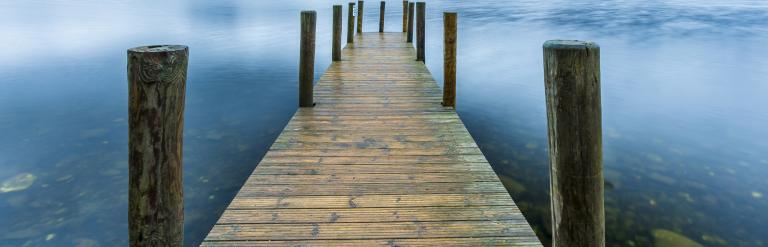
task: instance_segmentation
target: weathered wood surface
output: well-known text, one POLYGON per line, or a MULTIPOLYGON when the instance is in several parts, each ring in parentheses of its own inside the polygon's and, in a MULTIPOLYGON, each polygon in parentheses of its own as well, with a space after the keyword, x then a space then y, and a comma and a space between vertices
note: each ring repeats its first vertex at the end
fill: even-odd
POLYGON ((364 1, 360 0, 357 5, 357 27, 356 32, 358 33, 362 33, 363 31, 363 21, 364 5, 364 1))
POLYGON ((384 32, 384 26, 385 10, 385 6, 386 2, 385 1, 381 1, 380 4, 379 23, 379 32, 384 32))
POLYGON ((408 13, 408 5, 409 1, 403 1, 403 6, 402 25, 402 32, 407 32, 408 13))
POLYGON ((354 29, 355 25, 354 14, 354 8, 355 4, 354 2, 350 2, 349 4, 348 2, 348 8, 347 29, 347 43, 353 43, 354 41, 354 34, 355 36, 354 29))
POLYGON ((407 43, 412 43, 413 39, 414 25, 414 13, 415 3, 413 2, 409 2, 408 5, 408 14, 407 19, 408 17, 407 30, 407 43))
POLYGON ((311 107, 314 105, 313 96, 314 65, 315 55, 316 23, 316 11, 302 11, 300 15, 301 17, 300 51, 299 74, 299 107, 311 107))
POLYGON ((332 61, 341 61, 341 44, 342 22, 342 5, 333 5, 333 20, 332 37, 333 35, 332 42, 332 61))
POLYGON ((457 12, 444 12, 443 18, 444 20, 444 72, 443 100, 442 105, 455 108, 456 88, 456 63, 457 41, 457 12))
POLYGON ((569 40, 552 40, 544 43, 544 67, 549 143, 553 246, 605 246, 604 184, 603 177, 600 83, 600 63, 599 46, 592 42, 569 40))
POLYGON ((537 238, 453 109, 441 106, 442 92, 423 63, 414 60, 415 50, 405 42, 405 33, 363 33, 343 50, 342 61, 332 63, 315 87, 316 107, 299 109, 206 238, 202 246, 541 246, 537 238))
POLYGON ((183 220, 182 153, 186 82, 189 49, 185 46, 175 45, 159 45, 132 48, 128 50, 129 114, 129 213, 129 240, 131 246, 183 246, 183 220))
POLYGON ((416 2, 416 18, 417 16, 416 25, 416 32, 417 40, 416 49, 417 53, 416 60, 424 62, 425 60, 425 40, 426 10, 426 2, 416 2))

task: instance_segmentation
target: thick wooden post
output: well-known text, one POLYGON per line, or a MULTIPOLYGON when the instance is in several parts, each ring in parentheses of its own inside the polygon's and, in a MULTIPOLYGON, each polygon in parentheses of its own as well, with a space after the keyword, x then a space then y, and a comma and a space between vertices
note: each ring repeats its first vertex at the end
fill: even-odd
POLYGON ((444 76, 443 99, 443 106, 454 107, 455 109, 456 87, 456 63, 457 41, 457 13, 453 12, 444 12, 443 16, 444 20, 444 76))
POLYGON ((301 30, 300 53, 299 78, 299 107, 310 107, 314 106, 313 97, 314 61, 315 57, 316 11, 301 11, 301 30))
POLYGON ((413 31, 414 13, 414 8, 415 4, 413 2, 409 2, 408 7, 408 18, 407 37, 407 43, 412 43, 413 41, 413 31))
POLYGON ((332 61, 341 61, 341 46, 342 12, 342 5, 333 5, 333 27, 332 50, 332 61))
POLYGON ((179 45, 160 45, 131 48, 127 51, 128 55, 129 117, 129 138, 128 142, 129 174, 129 246, 183 246, 183 215, 182 158, 183 130, 188 56, 188 47, 179 45))
POLYGON ((364 10, 363 5, 364 5, 364 1, 360 0, 358 1, 357 12, 357 33, 362 33, 363 23, 363 14, 364 10))
POLYGON ((381 1, 380 4, 380 10, 379 27, 379 32, 384 32, 384 26, 385 8, 385 1, 381 1))
POLYGON ((548 126, 551 191, 551 200, 553 231, 553 246, 605 246, 605 233, 603 189, 600 81, 600 63, 599 46, 592 42, 565 40, 555 40, 544 42, 544 68, 548 126))
POLYGON ((355 4, 354 2, 350 2, 348 6, 348 15, 347 36, 347 43, 353 43, 354 41, 354 26, 355 28, 354 19, 354 8, 355 4))
POLYGON ((407 32, 408 13, 408 6, 409 2, 407 1, 403 1, 403 7, 402 26, 402 32, 407 32))
POLYGON ((425 8, 426 2, 417 2, 416 5, 417 17, 418 19, 416 23, 417 25, 417 43, 416 47, 417 53, 417 61, 425 61, 425 12, 426 14, 425 8))

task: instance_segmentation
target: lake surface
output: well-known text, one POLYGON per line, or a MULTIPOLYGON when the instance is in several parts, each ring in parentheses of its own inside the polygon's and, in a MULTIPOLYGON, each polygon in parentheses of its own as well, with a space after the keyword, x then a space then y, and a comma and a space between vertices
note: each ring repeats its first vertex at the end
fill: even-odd
MULTIPOLYGON (((609 246, 672 246, 693 241, 708 246, 768 246, 768 128, 768 2, 760 0, 628 1, 617 0, 553 1, 431 1, 427 5, 427 66, 442 83, 442 10, 459 11, 459 34, 457 111, 541 239, 549 243, 548 169, 542 55, 542 43, 549 39, 587 39, 601 44, 607 240, 609 246)), ((297 108, 299 10, 318 10, 316 77, 330 64, 331 5, 332 1, 175 0, 171 1, 85 0, 3 0, 0 7, 0 113, 0 246, 127 246, 127 102, 126 49, 147 44, 184 44, 190 47, 184 151, 185 244, 198 245, 297 108)), ((401 31, 401 1, 388 1, 387 31, 401 31)), ((365 31, 377 30, 378 1, 366 3, 365 31)))

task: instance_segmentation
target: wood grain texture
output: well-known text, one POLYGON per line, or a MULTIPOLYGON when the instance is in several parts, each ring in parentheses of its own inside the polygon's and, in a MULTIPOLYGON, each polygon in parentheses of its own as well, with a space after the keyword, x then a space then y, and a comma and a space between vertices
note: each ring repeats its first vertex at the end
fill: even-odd
POLYGON ((182 153, 185 95, 188 59, 188 50, 186 46, 171 45, 137 47, 128 50, 129 116, 129 238, 130 246, 183 246, 183 204, 182 171, 182 153))
POLYGON ((443 98, 442 105, 455 108, 456 94, 456 63, 457 41, 457 13, 453 12, 445 12, 443 17, 444 21, 444 77, 443 98))
POLYGON ((299 72, 299 107, 310 107, 314 106, 313 97, 314 65, 315 55, 316 23, 316 11, 301 11, 301 26, 299 72))
POLYGON ((409 2, 408 5, 408 13, 407 18, 408 16, 407 29, 407 37, 406 41, 407 43, 411 43, 413 42, 414 22, 414 13, 415 3, 413 2, 409 2))
POLYGON ((417 2, 416 5, 417 18, 416 25, 417 25, 416 30, 417 28, 416 34, 417 38, 416 51, 417 51, 416 60, 424 62, 425 60, 425 41, 426 9, 426 2, 417 2))
POLYGON ((402 32, 407 32, 408 14, 408 5, 409 1, 403 1, 402 18, 402 32))
POLYGON ((360 0, 357 5, 357 27, 356 32, 360 34, 363 32, 363 21, 364 5, 364 1, 360 0))
POLYGON ((342 52, 343 60, 332 63, 315 86, 316 107, 298 110, 208 235, 202 246, 523 246, 540 246, 540 243, 453 108, 441 106, 442 92, 424 64, 414 60, 415 50, 406 40, 406 33, 373 33, 360 34, 342 52))
POLYGON ((605 246, 605 225, 603 199, 604 190, 603 186, 600 84, 600 63, 599 48, 596 43, 570 40, 555 40, 544 43, 544 68, 548 126, 553 228, 553 246, 605 246))
POLYGON ((348 2, 348 8, 347 29, 347 43, 353 43, 355 34, 354 29, 355 25, 354 14, 354 8, 355 4, 354 2, 350 2, 349 4, 348 2))
POLYGON ((341 61, 341 50, 342 16, 342 5, 333 5, 333 17, 332 40, 332 61, 341 61))

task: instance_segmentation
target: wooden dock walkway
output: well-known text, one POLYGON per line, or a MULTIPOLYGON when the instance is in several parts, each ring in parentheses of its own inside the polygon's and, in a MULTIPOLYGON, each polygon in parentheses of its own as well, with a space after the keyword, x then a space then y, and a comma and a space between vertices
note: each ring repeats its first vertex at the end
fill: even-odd
POLYGON ((342 61, 333 62, 314 88, 315 107, 298 110, 203 242, 202 246, 541 246, 540 242, 453 109, 441 106, 442 92, 423 63, 415 61, 416 53, 411 43, 405 43, 405 33, 362 33, 342 51, 342 61))

